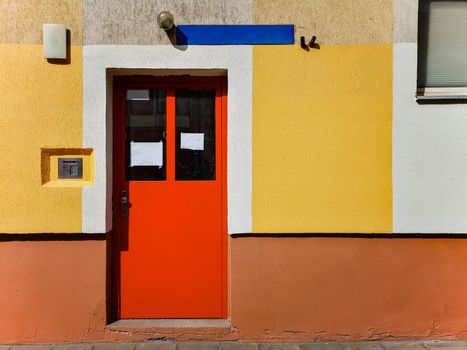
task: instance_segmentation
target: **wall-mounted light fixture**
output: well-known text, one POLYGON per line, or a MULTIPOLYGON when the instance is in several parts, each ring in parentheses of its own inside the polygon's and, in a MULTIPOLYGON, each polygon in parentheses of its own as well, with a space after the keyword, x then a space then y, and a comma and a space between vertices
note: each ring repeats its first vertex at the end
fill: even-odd
POLYGON ((66 59, 66 46, 67 36, 66 29, 65 25, 61 24, 43 24, 43 48, 44 58, 49 59, 66 59))
POLYGON ((172 29, 174 25, 174 18, 172 14, 167 11, 163 11, 158 14, 156 19, 158 24, 160 28, 165 29, 163 30, 168 31, 172 29))

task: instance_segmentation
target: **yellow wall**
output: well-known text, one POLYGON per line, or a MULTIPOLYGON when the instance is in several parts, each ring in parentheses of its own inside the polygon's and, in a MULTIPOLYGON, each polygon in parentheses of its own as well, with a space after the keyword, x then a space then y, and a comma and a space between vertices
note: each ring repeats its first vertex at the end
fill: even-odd
POLYGON ((0 142, 1 155, 0 160, 0 233, 81 232, 81 188, 61 188, 45 187, 41 185, 41 148, 80 148, 82 143, 82 48, 78 46, 71 46, 71 64, 52 64, 43 59, 43 45, 4 44, 0 46, 0 128, 2 135, 0 142))
POLYGON ((291 46, 254 46, 253 54, 253 231, 258 233, 265 232, 390 232, 392 228, 391 142, 392 104, 392 45, 321 45, 320 50, 313 49, 308 52, 295 45, 291 46))
MULTIPOLYGON (((391 160, 392 67, 392 0, 345 0, 253 0, 253 22, 258 23, 295 23, 296 42, 301 35, 317 35, 321 49, 307 52, 298 45, 276 46, 254 46, 253 51, 254 72, 253 92, 253 232, 390 232, 392 227, 391 160)), ((71 45, 81 45, 83 26, 82 0, 51 0, 27 2, 12 0, 0 4, 0 13, 5 13, 5 20, 0 25, 0 89, 0 150, 0 232, 81 232, 81 188, 44 186, 41 182, 41 148, 69 149, 82 147, 82 47, 72 46, 71 64, 52 64, 42 58, 42 23, 63 23, 70 29, 71 45)))

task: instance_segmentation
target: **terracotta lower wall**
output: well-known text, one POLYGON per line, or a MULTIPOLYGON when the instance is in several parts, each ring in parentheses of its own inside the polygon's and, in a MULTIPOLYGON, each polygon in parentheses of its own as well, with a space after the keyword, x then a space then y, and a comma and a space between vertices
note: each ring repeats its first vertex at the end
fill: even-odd
MULTIPOLYGON (((244 237, 230 239, 231 278, 230 287, 232 333, 220 335, 198 334, 179 332, 180 339, 206 339, 277 340, 372 339, 395 338, 467 338, 467 239, 375 238, 244 237)), ((92 341, 121 339, 127 341, 158 337, 157 332, 118 332, 106 330, 106 241, 20 241, 16 242, 0 242, 0 343, 29 343, 92 341)))
POLYGON ((414 338, 467 338, 467 243, 466 239, 316 238, 259 238, 235 238, 231 240, 232 275, 231 280, 231 319, 239 337, 245 339, 267 338, 284 339, 349 339, 414 338))
POLYGON ((68 342, 77 341, 87 338, 99 337, 105 327, 106 307, 106 240, 102 241, 22 241, 0 242, 0 343, 68 342))

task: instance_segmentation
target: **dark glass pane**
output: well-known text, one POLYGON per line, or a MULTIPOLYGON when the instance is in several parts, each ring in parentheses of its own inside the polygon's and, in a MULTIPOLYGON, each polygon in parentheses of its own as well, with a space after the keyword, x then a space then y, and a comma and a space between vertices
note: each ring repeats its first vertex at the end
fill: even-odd
POLYGON ((215 180, 215 90, 187 90, 176 90, 176 180, 215 180))
POLYGON ((166 90, 127 90, 126 99, 126 180, 166 180, 166 90))

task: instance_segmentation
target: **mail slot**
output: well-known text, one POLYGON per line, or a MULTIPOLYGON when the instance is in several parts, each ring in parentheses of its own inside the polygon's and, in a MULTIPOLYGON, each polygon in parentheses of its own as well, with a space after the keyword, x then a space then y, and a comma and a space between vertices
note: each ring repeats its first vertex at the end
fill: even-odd
POLYGON ((58 179, 83 179, 83 158, 58 158, 58 179))

